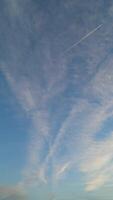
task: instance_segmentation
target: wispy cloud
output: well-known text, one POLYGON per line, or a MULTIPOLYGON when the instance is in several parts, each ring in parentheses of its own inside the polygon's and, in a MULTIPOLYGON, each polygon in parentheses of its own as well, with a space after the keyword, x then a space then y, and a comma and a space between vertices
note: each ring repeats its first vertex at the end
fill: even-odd
POLYGON ((54 178, 58 180, 59 179, 67 172, 68 169, 69 171, 70 166, 70 162, 66 162, 68 163, 65 163, 59 166, 56 166, 56 169, 54 173, 55 173, 55 177, 54 178))
MULTIPOLYGON (((103 130, 102 128, 107 120, 111 118, 113 118, 113 105, 112 100, 113 96, 112 91, 112 79, 113 81, 112 72, 112 64, 113 62, 111 57, 106 63, 104 63, 103 69, 100 69, 93 80, 91 82, 90 88, 92 92, 91 93, 100 101, 99 106, 99 108, 97 105, 96 112, 94 110, 91 117, 91 115, 88 116, 90 117, 88 125, 85 127, 89 128, 84 132, 83 131, 82 137, 86 136, 86 137, 85 141, 87 145, 81 158, 80 165, 80 170, 85 173, 89 180, 87 182, 86 190, 88 191, 93 190, 107 183, 111 180, 110 176, 107 170, 110 166, 112 166, 113 154, 113 148, 112 150, 113 142, 113 137, 112 130, 107 137, 108 138, 103 138, 99 141, 98 139, 95 139, 95 134, 97 134, 97 138, 100 131, 101 133, 103 130)), ((110 167, 112 172, 113 174, 112 167, 110 167)))
MULTIPOLYGON (((24 170, 22 179, 23 185, 32 184, 40 181, 46 184, 49 179, 53 179, 53 182, 58 181, 69 169, 78 170, 85 175, 86 181, 86 191, 90 191, 102 186, 110 181, 110 176, 106 175, 109 169, 111 175, 113 171, 112 161, 113 157, 113 135, 111 130, 108 137, 98 140, 99 133, 103 131, 103 127, 107 120, 113 117, 113 66, 113 62, 112 55, 108 55, 107 51, 112 40, 112 33, 108 41, 102 42, 109 36, 108 32, 112 31, 111 26, 102 32, 101 27, 105 29, 102 23, 94 29, 89 29, 89 25, 84 29, 78 25, 74 25, 76 30, 81 29, 76 34, 87 32, 86 29, 91 31, 67 49, 67 53, 98 30, 100 34, 98 34, 97 41, 91 37, 93 43, 85 43, 84 48, 76 52, 75 59, 79 58, 77 63, 72 62, 73 67, 70 65, 72 56, 60 58, 62 50, 71 40, 71 35, 76 36, 74 31, 70 36, 66 35, 57 40, 58 44, 54 43, 54 33, 49 32, 50 17, 45 11, 40 11, 38 15, 35 9, 35 4, 28 6, 28 13, 24 16, 26 6, 26 2, 21 5, 16 1, 7 4, 12 23, 12 32, 15 33, 14 24, 17 19, 19 25, 16 27, 18 34, 15 34, 14 41, 10 38, 7 46, 10 47, 10 55, 2 64, 1 69, 15 96, 20 105, 29 118, 30 124, 27 161, 24 170), (58 113, 60 117, 59 122, 52 122, 56 120, 58 113), (83 65, 80 69, 80 61, 83 60, 83 65), (84 77, 85 84, 80 83, 84 77), (64 106, 62 113, 60 108, 64 106), (106 58, 106 51, 108 56, 106 58), (83 71, 82 67, 86 69, 83 71), (66 106, 63 105, 67 102, 66 106)), ((12 194, 15 193, 15 189, 5 189, 0 189, 5 195, 8 191, 12 194)), ((66 2, 64 7, 67 9, 69 5, 73 7, 75 0, 70 3, 66 2)), ((61 12, 57 18, 62 20, 66 17, 61 12)), ((84 23, 88 23, 85 17, 84 23)), ((94 21, 97 19, 95 15, 94 21)), ((68 28, 69 21, 66 26, 68 28)), ((9 29, 9 36, 11 34, 9 29)), ((92 25, 92 21, 89 23, 92 25)))
POLYGON ((37 72, 32 71, 32 73, 27 76, 23 76, 20 72, 18 67, 12 71, 10 67, 4 65, 1 67, 2 71, 12 90, 14 94, 20 105, 26 113, 30 120, 31 124, 30 137, 30 141, 28 147, 28 159, 24 172, 26 181, 33 180, 29 182, 33 182, 36 180, 46 182, 45 169, 41 169, 42 166, 44 166, 43 162, 45 159, 47 153, 50 148, 51 143, 52 139, 51 131, 50 118, 50 114, 48 106, 53 99, 64 91, 66 87, 65 81, 66 79, 66 65, 62 62, 52 63, 52 58, 49 52, 49 46, 46 52, 44 48, 44 57, 45 55, 44 63, 39 70, 42 70, 42 81, 41 79, 37 86, 37 76, 39 76, 37 72), (34 81, 32 78, 33 75, 34 81), (48 63, 48 67, 46 66, 48 63))
MULTIPOLYGON (((50 114, 47 108, 42 106, 42 108, 37 104, 39 96, 34 96, 34 91, 29 89, 32 84, 31 80, 28 81, 28 85, 24 80, 21 84, 24 86, 19 88, 15 80, 15 77, 12 78, 10 73, 9 73, 8 69, 3 71, 17 98, 24 109, 28 113, 31 120, 32 127, 31 136, 31 140, 29 145, 28 162, 25 168, 25 182, 32 184, 33 182, 42 181, 43 183, 47 183, 48 175, 48 169, 51 162, 53 162, 52 178, 58 181, 66 172, 68 170, 72 167, 73 169, 78 167, 79 171, 85 174, 86 178, 86 190, 90 191, 102 186, 109 181, 106 171, 112 161, 113 157, 112 150, 113 152, 112 143, 112 132, 105 140, 99 141, 95 139, 95 135, 101 131, 105 122, 113 116, 112 89, 112 58, 107 63, 107 67, 103 65, 103 69, 104 70, 100 69, 84 91, 90 95, 96 97, 98 103, 89 101, 88 99, 79 99, 79 101, 75 101, 68 115, 61 125, 61 126, 53 141, 52 138, 51 125, 49 116, 50 114), (65 148, 65 154, 61 153, 63 148, 65 148), (28 87, 29 83, 31 85, 28 87)), ((59 77, 55 82, 60 81, 59 77)), ((54 96, 50 95, 51 99, 54 96)), ((111 168, 111 174, 112 172, 112 166, 111 168)))
POLYGON ((104 176, 106 175, 101 176, 103 175, 98 175, 98 176, 88 182, 87 181, 86 191, 92 191, 96 189, 101 186, 102 186, 108 181, 108 177, 104 176))

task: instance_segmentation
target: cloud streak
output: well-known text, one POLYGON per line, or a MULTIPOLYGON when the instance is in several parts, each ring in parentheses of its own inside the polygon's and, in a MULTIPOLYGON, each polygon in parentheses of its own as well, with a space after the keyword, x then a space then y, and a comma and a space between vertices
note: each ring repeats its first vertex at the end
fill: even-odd
POLYGON ((102 24, 101 24, 87 34, 81 38, 78 42, 74 43, 74 44, 64 51, 64 54, 67 53, 72 49, 77 46, 83 41, 93 34, 104 25, 102 24))

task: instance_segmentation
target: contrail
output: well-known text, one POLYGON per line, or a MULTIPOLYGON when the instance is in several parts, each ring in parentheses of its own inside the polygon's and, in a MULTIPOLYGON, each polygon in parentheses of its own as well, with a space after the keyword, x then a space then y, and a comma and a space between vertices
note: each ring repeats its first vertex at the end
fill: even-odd
POLYGON ((87 34, 83 37, 77 42, 75 43, 67 49, 63 52, 66 53, 70 51, 70 50, 78 45, 87 38, 94 33, 100 28, 101 28, 103 24, 101 24, 87 34))

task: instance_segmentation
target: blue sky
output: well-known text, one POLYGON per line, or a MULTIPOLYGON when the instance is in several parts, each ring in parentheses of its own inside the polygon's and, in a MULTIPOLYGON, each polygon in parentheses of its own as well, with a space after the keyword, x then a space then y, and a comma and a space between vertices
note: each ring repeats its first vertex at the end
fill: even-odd
POLYGON ((17 200, 29 199, 50 200, 107 200, 113 200, 113 195, 112 189, 113 183, 113 89, 113 0, 100 0, 96 1, 92 0, 52 0, 46 1, 36 0, 1 0, 0 3, 0 200, 8 200, 12 199, 17 200))

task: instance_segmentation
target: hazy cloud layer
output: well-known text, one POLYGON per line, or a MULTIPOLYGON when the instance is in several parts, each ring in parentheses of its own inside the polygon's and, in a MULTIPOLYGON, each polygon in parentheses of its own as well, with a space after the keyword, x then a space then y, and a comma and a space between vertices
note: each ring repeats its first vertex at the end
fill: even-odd
POLYGON ((0 200, 11 200, 9 199, 14 200, 25 200, 26 198, 26 196, 23 190, 18 187, 0 187, 0 200))

